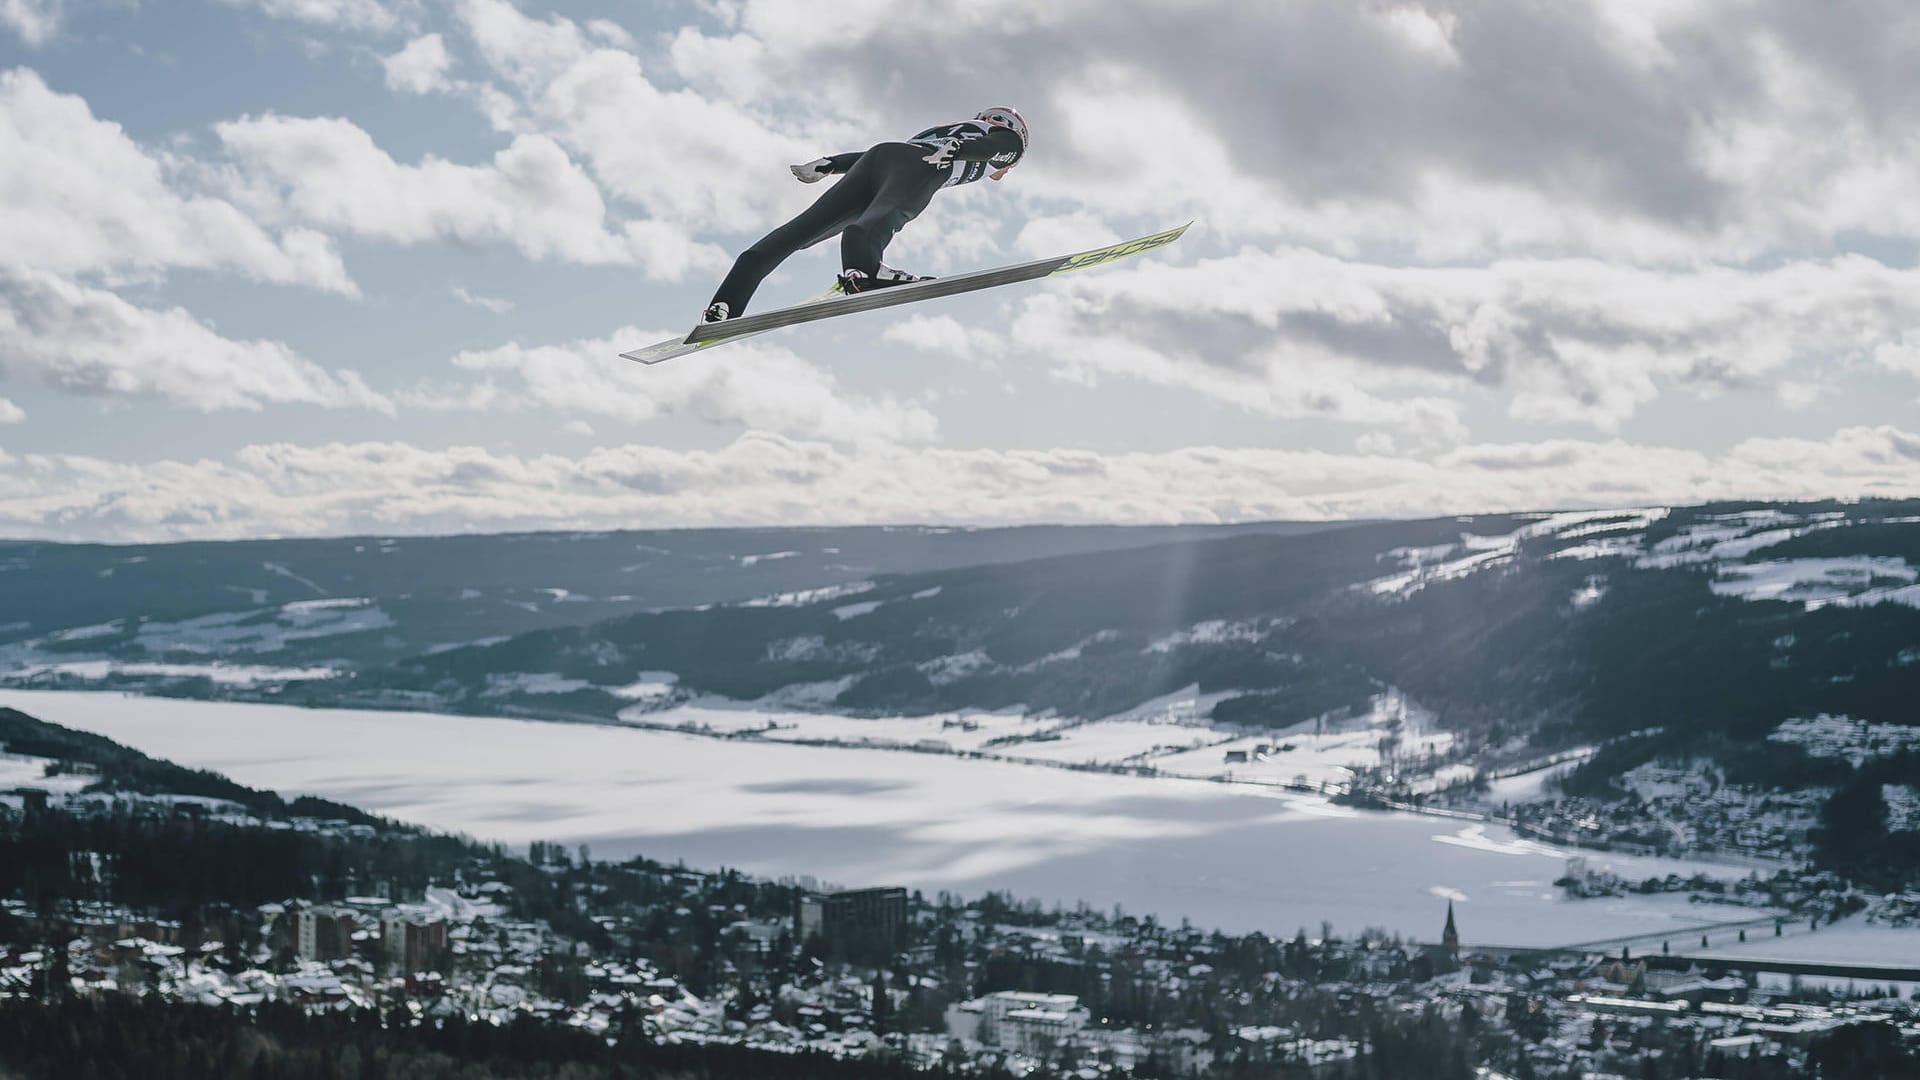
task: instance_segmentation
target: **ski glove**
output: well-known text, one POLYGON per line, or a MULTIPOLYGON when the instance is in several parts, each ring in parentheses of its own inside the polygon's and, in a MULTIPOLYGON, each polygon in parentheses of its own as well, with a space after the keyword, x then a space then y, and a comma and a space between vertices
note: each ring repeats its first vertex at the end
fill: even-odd
POLYGON ((934 151, 922 159, 929 164, 939 166, 949 165, 961 144, 961 140, 956 138, 942 139, 934 151))
POLYGON ((828 158, 820 158, 809 162, 790 166, 790 170, 797 180, 806 183, 815 183, 829 175, 831 163, 828 158))

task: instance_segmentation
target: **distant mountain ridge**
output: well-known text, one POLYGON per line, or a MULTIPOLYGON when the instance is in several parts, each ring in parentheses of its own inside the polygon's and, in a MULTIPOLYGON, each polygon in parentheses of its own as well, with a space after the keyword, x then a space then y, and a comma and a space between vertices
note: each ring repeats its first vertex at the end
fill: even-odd
MULTIPOLYGON (((272 563, 271 579, 306 580, 329 596, 175 619, 130 616, 0 643, 0 682, 69 687, 142 676, 162 692, 198 696, 246 696, 320 706, 394 707, 581 720, 640 720, 673 704, 712 698, 873 716, 1005 709, 1095 720, 1197 685, 1217 724, 1261 731, 1365 707, 1373 696, 1394 690, 1485 752, 1533 753, 1655 728, 1668 749, 1710 738, 1755 744, 1784 721, 1829 715, 1887 724, 1914 724, 1920 692, 1920 500, 1798 504, 1751 503, 1218 530, 760 530, 321 542, 308 562, 272 546, 166 551, 188 569, 173 601, 230 586, 221 568, 272 563), (212 662, 243 675, 227 685, 194 673, 212 662)), ((33 555, 58 573, 0 573, 0 587, 56 608, 58 583, 141 571, 122 548, 33 555)))
POLYGON ((1656 727, 1756 740, 1785 719, 1827 713, 1912 724, 1920 694, 1920 502, 1842 504, 1746 504, 1375 523, 1297 536, 1252 535, 878 578, 865 590, 784 604, 648 613, 426 655, 289 692, 315 704, 421 704, 447 709, 605 718, 700 693, 872 713, 1016 708, 1092 718, 1112 714, 1187 685, 1226 695, 1215 717, 1257 726, 1285 726, 1395 687, 1437 714, 1441 724, 1495 741, 1518 735, 1543 748, 1656 727), (638 694, 631 687, 667 674, 673 691, 638 694))
POLYGON ((959 528, 911 527, 724 529, 237 541, 119 546, 0 541, 0 683, 47 686, 126 686, 199 696, 321 677, 451 646, 649 610, 707 605, 860 582, 872 576, 1255 532, 1293 532, 1345 527, 1338 522, 1207 526, 959 528))

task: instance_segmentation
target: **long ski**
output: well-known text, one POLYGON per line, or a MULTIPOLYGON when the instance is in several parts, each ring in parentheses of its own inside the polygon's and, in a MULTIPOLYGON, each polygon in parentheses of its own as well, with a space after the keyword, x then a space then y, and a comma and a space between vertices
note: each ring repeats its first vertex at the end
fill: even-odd
POLYGON ((1179 239, 1191 223, 1170 230, 1079 253, 895 286, 851 295, 832 291, 797 305, 696 327, 683 338, 674 338, 620 355, 643 364, 655 364, 729 341, 808 322, 1027 281, 1093 267, 1163 247, 1179 239))

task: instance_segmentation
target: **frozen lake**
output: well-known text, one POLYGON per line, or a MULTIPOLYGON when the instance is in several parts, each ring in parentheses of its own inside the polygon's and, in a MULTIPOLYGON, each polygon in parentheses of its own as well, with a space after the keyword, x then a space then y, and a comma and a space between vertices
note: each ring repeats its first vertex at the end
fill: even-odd
MULTIPOLYGON (((721 740, 674 732, 397 712, 323 710, 141 698, 113 693, 0 692, 0 703, 67 727, 94 732, 178 764, 216 770, 250 786, 329 797, 402 820, 516 845, 537 839, 589 844, 599 859, 635 855, 776 877, 812 876, 846 886, 889 884, 975 895, 993 889, 1070 905, 1078 901, 1238 932, 1315 933, 1323 920, 1346 932, 1381 926, 1419 940, 1437 940, 1448 899, 1455 903, 1463 940, 1512 945, 1559 944, 1732 919, 1753 913, 1663 897, 1568 902, 1553 885, 1567 854, 1493 826, 1410 815, 1347 810, 1320 799, 1244 785, 1106 774, 939 754, 721 740)), ((1746 870, 1669 860, 1588 856, 1631 878, 1702 868, 1737 877, 1746 870)))

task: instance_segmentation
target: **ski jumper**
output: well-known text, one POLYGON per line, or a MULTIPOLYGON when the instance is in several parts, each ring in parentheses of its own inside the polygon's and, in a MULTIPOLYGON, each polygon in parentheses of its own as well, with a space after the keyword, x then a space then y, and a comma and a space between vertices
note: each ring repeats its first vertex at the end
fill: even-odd
POLYGON ((825 172, 844 175, 797 217, 767 234, 741 254, 712 299, 727 304, 734 317, 742 313, 760 283, 787 257, 837 234, 842 238, 842 268, 877 276, 885 249, 895 233, 920 214, 939 189, 977 181, 991 171, 1013 167, 1025 152, 1022 140, 1014 130, 977 119, 929 128, 905 142, 882 142, 863 152, 844 153, 828 158, 825 172), (952 149, 944 164, 933 164, 926 159, 944 148, 952 149))

